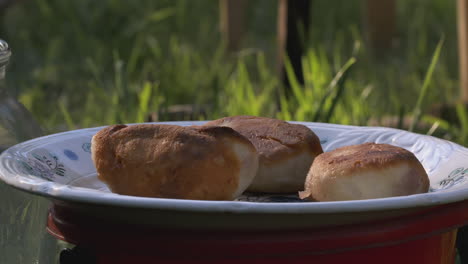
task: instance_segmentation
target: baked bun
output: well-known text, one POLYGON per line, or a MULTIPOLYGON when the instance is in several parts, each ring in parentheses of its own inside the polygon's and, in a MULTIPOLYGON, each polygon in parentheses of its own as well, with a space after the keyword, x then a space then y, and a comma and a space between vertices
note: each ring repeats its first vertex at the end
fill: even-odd
POLYGON ((235 116, 223 118, 206 123, 207 126, 223 126, 230 127, 249 139, 256 148, 259 155, 259 168, 254 180, 247 190, 253 192, 281 193, 296 192, 302 190, 307 173, 315 157, 323 152, 319 139, 310 129, 305 126, 297 124, 291 124, 284 121, 269 118, 249 116, 235 116))
POLYGON ((216 127, 186 127, 170 125, 142 124, 129 126, 123 125, 116 125, 105 128, 98 132, 92 139, 92 158, 96 167, 99 179, 106 183, 112 192, 120 194, 138 196, 184 199, 211 200, 231 200, 240 195, 252 181, 256 173, 258 165, 258 157, 255 148, 249 140, 230 128, 216 127))
POLYGON ((425 170, 414 154, 402 148, 386 144, 365 143, 365 144, 342 147, 319 155, 315 160, 308 174, 305 184, 305 191, 299 193, 300 198, 321 201, 331 201, 350 200, 371 199, 415 194, 428 192, 429 186, 429 179, 425 170))

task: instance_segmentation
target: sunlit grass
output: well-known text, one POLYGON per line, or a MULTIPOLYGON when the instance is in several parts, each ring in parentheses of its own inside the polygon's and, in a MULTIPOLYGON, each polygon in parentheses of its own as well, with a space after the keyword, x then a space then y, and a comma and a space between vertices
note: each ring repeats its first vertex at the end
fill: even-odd
MULTIPOLYGON (((290 65, 285 66, 292 86, 289 95, 275 71, 275 5, 269 0, 250 1, 248 28, 244 50, 230 55, 222 47, 217 24, 217 4, 211 0, 144 0, 134 1, 112 0, 31 0, 20 2, 3 17, 2 35, 13 48, 13 58, 7 76, 8 87, 32 112, 48 133, 107 124, 143 122, 151 112, 165 113, 171 105, 188 104, 208 107, 207 119, 230 115, 245 114, 275 117, 283 119, 361 125, 389 116, 398 118, 395 127, 406 128, 404 122, 408 116, 417 116, 411 125, 414 130, 419 119, 429 124, 428 130, 416 131, 449 139, 464 145, 468 144, 468 112, 464 106, 456 105, 457 124, 429 115, 428 111, 434 103, 454 103, 458 96, 455 1, 435 0, 397 1, 397 33, 392 48, 376 55, 367 43, 362 23, 362 1, 354 0, 336 2, 314 1, 311 22, 310 40, 302 60, 305 83, 301 85, 296 80, 290 65), (441 35, 445 36, 442 47, 441 35)), ((38 252, 37 241, 42 239, 47 204, 41 197, 35 200, 28 196, 18 196, 10 189, 2 202, 0 215, 10 215, 8 227, 0 226, 0 250, 16 250, 26 247, 30 250, 12 258, 32 259, 38 252), (3 241, 11 241, 7 248, 3 241)), ((160 120, 169 118, 162 113, 160 120)))
MULTIPOLYGON (((5 34, 13 47, 14 55, 8 79, 9 86, 49 132, 116 123, 142 122, 150 112, 164 112, 170 105, 183 104, 209 106, 208 115, 199 118, 216 118, 223 115, 246 114, 262 115, 288 119, 366 125, 370 119, 377 120, 386 115, 405 117, 418 109, 423 117, 431 104, 455 101, 456 77, 453 73, 456 58, 451 49, 454 39, 450 13, 454 11, 453 4, 436 1, 398 2, 398 33, 394 47, 383 55, 376 57, 368 46, 362 28, 360 0, 345 1, 339 8, 326 3, 314 2, 309 48, 303 59, 305 85, 298 85, 288 68, 292 96, 285 96, 281 81, 277 79, 271 45, 267 47, 263 40, 274 37, 274 26, 251 24, 246 39, 247 46, 259 43, 259 47, 247 48, 236 54, 227 54, 222 47, 217 25, 217 6, 207 1, 142 1, 137 4, 123 1, 54 1, 34 0, 12 9, 6 17, 5 34), (444 49, 439 47, 438 66, 432 68, 430 82, 424 78, 437 41, 447 31, 444 49), (352 68, 344 71, 344 77, 338 73, 352 59, 352 68), (333 82, 333 76, 339 76, 339 82, 333 82), (39 25, 34 31, 30 30, 34 25, 39 25), (427 17, 438 19, 437 23, 427 17)), ((253 12, 266 21, 273 21, 275 13, 268 1, 251 2, 251 8, 264 9, 263 13, 253 12)), ((163 114, 159 119, 168 120, 163 114)), ((457 141, 457 135, 450 139, 457 141)))
POLYGON ((427 72, 424 78, 424 81, 418 96, 413 112, 412 122, 409 128, 410 131, 413 131, 416 125, 420 119, 422 114, 422 105, 423 101, 425 98, 428 91, 432 76, 440 55, 441 49, 443 45, 444 40, 442 37, 436 48, 430 64, 428 68, 427 72))

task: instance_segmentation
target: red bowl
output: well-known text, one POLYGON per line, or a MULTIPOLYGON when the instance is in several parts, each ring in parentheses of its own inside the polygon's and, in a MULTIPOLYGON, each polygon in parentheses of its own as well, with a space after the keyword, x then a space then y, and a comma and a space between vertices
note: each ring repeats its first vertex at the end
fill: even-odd
MULTIPOLYGON (((21 190, 45 197, 53 201, 54 205, 50 212, 49 232, 64 240, 86 247, 97 255, 99 263, 126 263, 163 261, 176 263, 185 262, 280 262, 318 262, 322 263, 351 262, 387 263, 394 262, 429 263, 452 262, 454 253, 455 230, 468 221, 466 201, 468 197, 468 149, 447 141, 394 129, 370 127, 357 127, 305 122, 320 138, 323 149, 327 151, 346 145, 368 142, 386 143, 405 148, 414 153, 424 166, 430 178, 431 188, 428 193, 368 200, 305 203, 301 201, 289 201, 290 197, 254 197, 249 194, 234 201, 202 201, 137 197, 110 193, 97 176, 90 154, 91 138, 101 128, 94 128, 71 131, 39 138, 19 144, 3 152, 0 156, 0 180, 21 190)), ((173 122, 170 124, 187 125, 202 124, 196 122, 173 122)))
POLYGON ((388 220, 318 229, 254 231, 250 230, 201 230, 179 229, 160 229, 150 226, 110 222, 84 215, 70 207, 54 204, 49 213, 47 228, 48 232, 59 239, 88 248, 95 254, 98 264, 149 263, 311 263, 333 264, 338 263, 414 263, 437 264, 454 262, 456 233, 457 228, 468 223, 468 200, 430 208, 416 213, 388 220))

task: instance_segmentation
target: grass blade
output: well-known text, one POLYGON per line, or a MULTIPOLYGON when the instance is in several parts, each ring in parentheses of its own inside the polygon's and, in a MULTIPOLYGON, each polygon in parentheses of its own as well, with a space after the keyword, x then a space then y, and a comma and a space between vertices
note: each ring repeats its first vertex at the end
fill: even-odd
MULTIPOLYGON (((325 104, 326 100, 330 97, 335 88, 341 82, 339 81, 343 78, 345 74, 356 61, 356 58, 352 57, 341 67, 341 68, 330 83, 328 88, 326 94, 322 97, 316 112, 313 118, 313 122, 318 122, 320 119, 322 114, 321 110, 325 104)), ((332 106, 327 113, 327 118, 325 119, 329 119, 329 115, 331 115, 334 109, 335 105, 337 101, 334 100, 334 103, 332 103, 332 106)), ((335 97, 335 99, 340 99, 339 98, 339 97, 335 97)))
POLYGON ((61 113, 62 113, 66 123, 69 129, 75 129, 75 125, 71 117, 70 113, 65 106, 63 102, 64 101, 59 101, 59 106, 61 113))
POLYGON ((437 122, 433 123, 433 124, 426 134, 426 135, 431 136, 433 135, 435 131, 439 128, 440 123, 438 122, 437 122))
POLYGON ((404 123, 405 111, 406 113, 405 107, 406 106, 402 105, 399 107, 398 116, 398 121, 397 128, 399 129, 403 129, 404 123))
POLYGON ((466 110, 464 104, 457 104, 456 106, 456 110, 457 116, 460 122, 461 129, 460 136, 459 140, 462 145, 464 145, 466 144, 466 140, 468 133, 468 115, 466 110))
POLYGON ((442 36, 436 48, 432 58, 428 69, 426 73, 422 87, 416 103, 416 105, 413 111, 413 118, 411 124, 409 128, 409 131, 413 131, 416 125, 420 119, 422 113, 421 112, 422 103, 427 93, 428 89, 435 67, 437 64, 440 54, 440 52, 444 42, 444 37, 442 36))
POLYGON ((347 77, 352 66, 356 61, 354 57, 349 60, 348 61, 338 73, 335 77, 338 77, 338 79, 335 81, 335 78, 332 81, 332 85, 338 87, 337 94, 333 97, 331 106, 330 106, 325 117, 324 122, 328 123, 330 120, 333 113, 338 102, 342 97, 342 96, 344 89, 344 84, 347 77), (337 82, 335 84, 334 81, 337 82))
POLYGON ((294 96, 299 103, 299 104, 303 105, 307 103, 304 99, 304 93, 303 93, 301 85, 297 79, 295 75, 293 67, 290 61, 288 56, 285 56, 284 62, 284 66, 286 71, 286 75, 290 85, 291 89, 293 92, 294 96))
POLYGON ((145 121, 145 116, 148 112, 149 105, 153 87, 151 83, 147 82, 146 82, 143 87, 142 91, 140 92, 138 96, 139 98, 139 102, 137 118, 136 123, 141 123, 145 121))

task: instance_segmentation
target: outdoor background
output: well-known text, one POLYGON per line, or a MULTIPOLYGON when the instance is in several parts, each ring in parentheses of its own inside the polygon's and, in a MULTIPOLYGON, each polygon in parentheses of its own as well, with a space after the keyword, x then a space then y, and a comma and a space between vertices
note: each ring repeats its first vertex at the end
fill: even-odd
MULTIPOLYGON (((445 103, 455 105, 459 96, 455 1, 437 0, 397 1, 396 32, 390 48, 373 52, 366 41, 364 1, 313 1, 308 45, 304 60, 305 85, 277 104, 275 94, 283 90, 276 76, 276 26, 277 0, 248 0, 246 35, 240 52, 226 54, 220 35, 218 1, 214 0, 147 0, 133 1, 111 0, 24 0, 4 11, 1 35, 11 46, 14 54, 7 74, 7 84, 10 90, 33 114, 48 133, 107 124, 145 121, 148 114, 160 112, 159 120, 165 120, 168 106, 188 104, 202 108, 201 114, 190 118, 212 119, 227 115, 246 114, 268 116, 292 120, 317 121, 361 125, 391 117, 411 117, 419 106, 423 121, 430 126, 437 122, 436 134, 463 144, 468 133, 462 133, 456 122, 449 123, 427 116, 438 106, 445 103), (338 86, 329 91, 330 82, 352 57, 356 60, 338 86), (440 55, 434 60, 437 64, 429 80, 426 94, 422 93, 424 80, 428 72, 438 44, 441 43, 440 55), (415 105, 422 96, 421 105, 415 105)), ((463 120, 463 110, 456 116, 463 120)))
MULTIPOLYGON (((309 37, 303 60, 305 85, 293 83, 288 97, 276 71, 276 28, 277 0, 250 0, 247 9, 245 38, 239 52, 226 53, 219 29, 219 3, 215 0, 141 0, 137 1, 115 0, 22 0, 1 12, 0 37, 10 44, 13 54, 7 73, 6 85, 9 92, 29 109, 47 134, 74 129, 112 124, 175 119, 215 119, 223 116, 244 114, 273 117, 288 120, 328 122, 342 124, 392 126, 444 138, 468 146, 468 117, 465 106, 459 101, 456 13, 456 0, 396 0, 396 32, 389 48, 382 50, 372 49, 367 40, 364 1, 355 0, 313 1, 309 37), (188 105, 190 111, 184 114, 171 115, 174 105, 188 105)), ((29 263, 41 249, 38 243, 43 240, 43 222, 47 205, 46 201, 26 197, 10 197, 11 219, 17 223, 17 228, 3 238, 13 242, 6 246, 12 263, 29 263), (19 256, 25 262, 14 262, 19 256)), ((54 241, 41 243, 45 251, 55 252, 54 241)))

